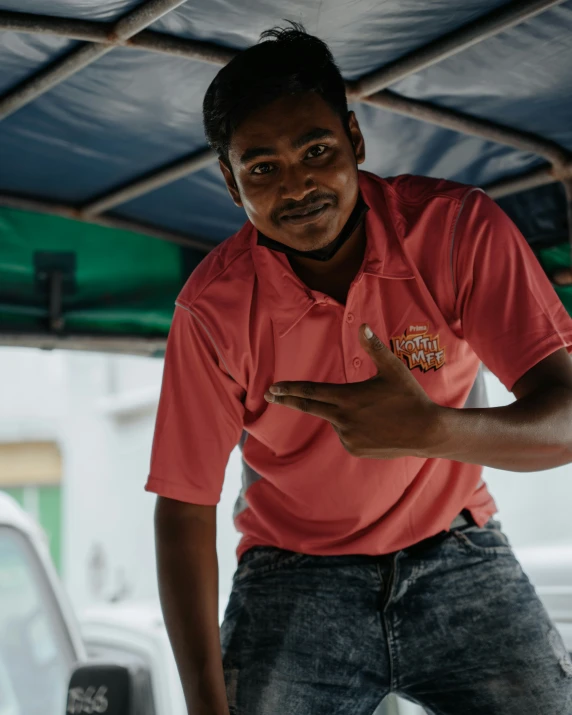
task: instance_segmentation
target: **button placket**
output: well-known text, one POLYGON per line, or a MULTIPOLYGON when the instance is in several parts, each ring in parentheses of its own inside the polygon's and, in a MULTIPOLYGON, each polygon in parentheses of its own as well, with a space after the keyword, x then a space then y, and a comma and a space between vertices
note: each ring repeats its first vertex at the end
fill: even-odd
POLYGON ((343 327, 342 330, 344 358, 346 375, 346 379, 351 382, 356 379, 356 371, 362 367, 362 360, 355 352, 359 342, 357 332, 357 325, 359 317, 353 309, 355 302, 348 293, 348 299, 346 303, 343 327))

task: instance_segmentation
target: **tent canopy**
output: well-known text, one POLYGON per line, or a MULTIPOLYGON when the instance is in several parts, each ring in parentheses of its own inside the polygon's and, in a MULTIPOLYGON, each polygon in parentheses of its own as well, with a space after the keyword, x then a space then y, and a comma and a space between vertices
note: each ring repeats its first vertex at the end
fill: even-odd
MULTIPOLYGON (((358 116, 366 141, 366 169, 384 176, 408 173, 442 177, 485 187, 517 223, 549 275, 559 267, 570 266, 566 189, 572 198, 572 1, 424 0, 331 0, 244 0, 238 4, 223 0, 51 0, 0 0, 0 343, 113 349, 155 354, 163 349, 176 295, 188 275, 207 252, 239 228, 246 216, 232 204, 202 129, 201 109, 204 92, 220 67, 236 53, 256 42, 262 31, 291 19, 328 42, 346 80, 352 108, 358 116)), ((572 286, 556 288, 572 314, 572 286)))

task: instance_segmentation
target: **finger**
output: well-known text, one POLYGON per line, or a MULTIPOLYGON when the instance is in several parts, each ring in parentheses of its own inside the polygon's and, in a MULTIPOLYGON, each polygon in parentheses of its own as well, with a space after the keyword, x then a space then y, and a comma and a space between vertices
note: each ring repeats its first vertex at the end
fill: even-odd
POLYGON ((273 404, 281 405, 304 413, 311 414, 331 422, 335 418, 337 410, 336 406, 332 404, 317 401, 306 398, 295 397, 290 395, 284 396, 280 396, 274 395, 267 391, 264 396, 267 401, 273 404))
POLYGON ((344 394, 344 390, 348 385, 329 383, 322 383, 306 381, 282 381, 274 384, 269 387, 269 391, 274 395, 281 396, 290 396, 302 398, 310 400, 332 404, 340 404, 343 400, 344 394))
POLYGON ((363 347, 373 360, 380 372, 389 367, 397 367, 403 365, 402 361, 380 340, 367 324, 363 324, 360 328, 360 340, 363 347))

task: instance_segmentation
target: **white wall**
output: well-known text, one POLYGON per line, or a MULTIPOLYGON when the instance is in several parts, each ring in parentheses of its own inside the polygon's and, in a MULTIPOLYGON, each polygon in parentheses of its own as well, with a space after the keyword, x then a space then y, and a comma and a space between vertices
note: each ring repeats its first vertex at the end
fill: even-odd
POLYGON ((62 392, 63 381, 65 373, 64 353, 53 353, 27 349, 0 348, 0 441, 4 442, 26 440, 53 440, 60 432, 61 426, 60 422, 67 412, 67 394, 62 392))
MULTIPOLYGON (((572 543, 572 464, 541 472, 510 472, 485 468, 484 477, 499 509, 498 517, 513 546, 527 546, 533 544, 560 542, 572 543)), ((490 406, 506 405, 514 401, 514 396, 508 392, 496 377, 490 373, 486 373, 485 378, 490 406)))
POLYGON ((232 577, 237 565, 236 550, 240 537, 234 526, 232 516, 234 505, 241 488, 241 454, 238 446, 232 452, 227 466, 221 499, 217 509, 217 550, 219 565, 219 591, 222 599, 229 596, 232 584, 232 577))
POLYGON ((60 437, 64 468, 63 481, 63 509, 62 558, 64 579, 73 601, 79 606, 89 602, 92 592, 90 570, 87 562, 93 550, 99 543, 103 560, 100 575, 102 584, 100 590, 93 589, 93 593, 103 593, 111 589, 109 571, 114 569, 115 547, 118 535, 114 530, 114 515, 116 500, 110 473, 113 462, 110 445, 113 426, 99 414, 96 408, 96 400, 106 394, 109 388, 109 373, 107 359, 97 354, 79 354, 72 353, 64 355, 66 366, 64 388, 68 395, 68 408, 60 437))

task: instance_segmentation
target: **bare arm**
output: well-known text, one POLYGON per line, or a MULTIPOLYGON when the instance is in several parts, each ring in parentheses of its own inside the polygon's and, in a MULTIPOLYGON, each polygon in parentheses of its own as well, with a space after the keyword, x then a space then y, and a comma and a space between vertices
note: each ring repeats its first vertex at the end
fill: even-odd
POLYGON ((475 463, 496 468, 522 472, 546 470, 572 462, 572 361, 564 347, 541 361, 524 375, 514 386, 512 391, 518 400, 508 406, 496 408, 459 410, 441 408, 441 419, 435 423, 440 427, 436 431, 438 435, 426 456, 442 457, 458 461, 475 463))
POLYGON ((165 623, 175 657, 185 696, 188 712, 194 715, 225 715, 229 713, 223 674, 218 615, 218 563, 216 549, 216 506, 204 506, 184 503, 158 496, 155 513, 155 531, 159 592, 165 623))

